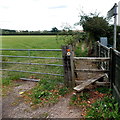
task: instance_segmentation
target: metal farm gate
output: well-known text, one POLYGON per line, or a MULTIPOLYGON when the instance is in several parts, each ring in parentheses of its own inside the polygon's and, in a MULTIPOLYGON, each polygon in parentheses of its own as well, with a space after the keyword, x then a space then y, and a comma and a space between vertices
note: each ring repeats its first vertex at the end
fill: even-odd
MULTIPOLYGON (((1 58, 2 56, 2 60, 0 60, 0 63, 2 63, 2 69, 0 69, 2 71, 16 72, 30 74, 28 73, 32 74, 49 75, 55 76, 59 76, 63 77, 64 76, 63 74, 62 53, 62 49, 0 49, 1 52, 2 50, 2 55, 0 55, 1 58)), ((6 72, 5 74, 7 74, 6 72)), ((4 78, 4 75, 3 76, 4 78)))

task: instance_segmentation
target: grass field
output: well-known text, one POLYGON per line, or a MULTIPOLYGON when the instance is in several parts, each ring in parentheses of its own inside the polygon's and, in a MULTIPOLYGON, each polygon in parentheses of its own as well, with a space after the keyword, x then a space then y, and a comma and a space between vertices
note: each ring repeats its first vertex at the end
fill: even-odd
POLYGON ((5 49, 5 48, 12 49, 56 49, 61 48, 61 42, 57 42, 56 40, 56 36, 2 36, 2 48, 5 49))
MULTIPOLYGON (((56 36, 2 36, 2 49, 60 49, 62 44, 60 40, 60 42, 56 41, 56 36)), ((5 69, 16 70, 23 70, 37 72, 58 74, 62 74, 63 71, 61 67, 46 66, 30 65, 11 64, 10 64, 4 64, 1 66, 5 69)), ((28 51, 22 51, 24 52, 18 51, 2 51, 2 54, 5 55, 25 56, 29 56, 30 53, 30 56, 47 57, 60 57, 62 56, 61 52, 49 52, 33 51, 29 53, 28 51)), ((15 80, 20 78, 22 77, 31 78, 31 75, 33 78, 44 79, 49 77, 46 75, 31 74, 27 73, 9 72, 4 71, 2 74, 3 78, 3 84, 9 84, 11 80, 15 80)), ((12 62, 16 62, 33 63, 51 64, 62 64, 62 60, 56 60, 44 59, 40 59, 16 58, 11 58, 3 57, 2 59, 3 61, 12 62)), ((50 80, 52 77, 52 79, 56 78, 55 79, 57 78, 53 76, 49 76, 50 80)))

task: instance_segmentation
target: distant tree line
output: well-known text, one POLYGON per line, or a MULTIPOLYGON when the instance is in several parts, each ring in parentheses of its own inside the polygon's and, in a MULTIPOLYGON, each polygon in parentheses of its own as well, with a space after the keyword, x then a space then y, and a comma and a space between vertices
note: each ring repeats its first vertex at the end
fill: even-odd
POLYGON ((5 29, 1 29, 2 33, 1 31, 0 35, 69 35, 67 34, 72 35, 74 31, 70 30, 63 30, 65 29, 61 30, 58 30, 57 27, 53 27, 50 31, 46 30, 42 31, 38 30, 40 31, 35 31, 21 30, 13 30, 5 29))

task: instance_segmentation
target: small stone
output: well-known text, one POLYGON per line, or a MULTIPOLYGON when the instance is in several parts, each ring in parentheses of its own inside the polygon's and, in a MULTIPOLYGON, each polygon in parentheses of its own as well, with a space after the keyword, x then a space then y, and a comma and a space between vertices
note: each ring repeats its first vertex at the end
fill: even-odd
POLYGON ((89 104, 92 102, 88 101, 86 102, 89 104))
POLYGON ((20 96, 21 95, 25 92, 19 92, 20 96))
POLYGON ((74 95, 76 95, 75 91, 73 94, 74 95))

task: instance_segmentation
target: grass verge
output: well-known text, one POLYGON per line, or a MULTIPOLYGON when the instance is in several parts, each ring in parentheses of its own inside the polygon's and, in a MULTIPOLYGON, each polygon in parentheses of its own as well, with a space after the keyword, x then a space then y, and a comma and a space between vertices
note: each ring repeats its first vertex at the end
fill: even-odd
POLYGON ((75 94, 74 92, 73 96, 72 96, 69 104, 72 106, 76 106, 81 107, 83 108, 83 112, 82 114, 84 118, 99 119, 120 119, 119 108, 118 104, 112 96, 110 92, 112 91, 108 88, 102 87, 98 87, 98 88, 90 90, 84 90, 83 92, 75 94))
POLYGON ((64 82, 60 80, 62 79, 53 78, 52 80, 50 79, 45 78, 47 79, 42 79, 38 84, 36 87, 31 90, 27 92, 23 95, 26 99, 26 97, 30 98, 25 100, 29 100, 29 99, 31 100, 26 102, 32 102, 31 106, 32 105, 33 106, 39 104, 39 106, 42 106, 54 104, 58 102, 59 98, 60 98, 66 95, 70 91, 69 88, 65 87, 63 83, 64 82))

